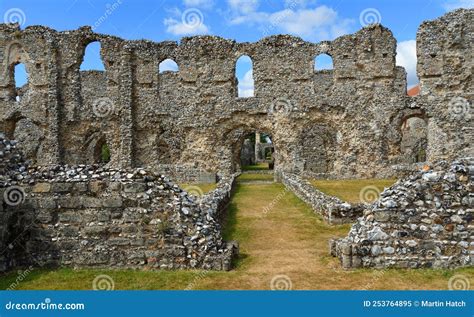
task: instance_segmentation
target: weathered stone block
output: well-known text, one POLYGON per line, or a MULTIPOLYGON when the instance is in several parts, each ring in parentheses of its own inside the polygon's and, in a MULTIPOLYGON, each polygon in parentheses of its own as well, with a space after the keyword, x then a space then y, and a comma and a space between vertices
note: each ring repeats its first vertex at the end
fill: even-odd
POLYGON ((75 183, 73 187, 73 192, 77 192, 82 193, 86 192, 88 189, 88 184, 84 182, 78 182, 80 183, 75 183))
POLYGON ((107 234, 108 230, 107 226, 88 226, 83 229, 83 233, 86 235, 102 235, 107 234))
POLYGON ((144 183, 138 183, 134 182, 136 183, 129 183, 123 184, 123 191, 127 193, 131 193, 144 192, 146 189, 146 184, 144 183))
POLYGON ((110 196, 112 197, 101 198, 102 204, 103 207, 110 208, 117 208, 122 207, 123 203, 122 198, 119 196, 110 196))
POLYGON ((51 190, 52 192, 61 193, 66 193, 71 192, 71 191, 73 184, 71 183, 65 183, 57 182, 51 184, 51 190))
POLYGON ((103 191, 106 186, 106 184, 102 181, 91 181, 89 184, 89 189, 92 193, 97 194, 103 191))
POLYGON ((109 238, 107 242, 112 246, 125 246, 130 245, 130 240, 129 238, 115 237, 113 238, 109 238))
POLYGON ((81 197, 80 201, 81 201, 82 206, 83 206, 86 208, 97 208, 101 207, 103 203, 102 199, 93 197, 81 197))
POLYGON ((73 196, 71 197, 62 197, 57 200, 58 208, 66 208, 70 209, 75 208, 73 209, 81 208, 82 206, 82 201, 81 197, 73 196))

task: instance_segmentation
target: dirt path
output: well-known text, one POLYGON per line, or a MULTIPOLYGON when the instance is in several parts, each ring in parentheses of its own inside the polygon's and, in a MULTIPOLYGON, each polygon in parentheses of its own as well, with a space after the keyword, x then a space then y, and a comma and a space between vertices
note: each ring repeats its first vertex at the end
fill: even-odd
MULTIPOLYGON (((272 288, 285 289, 447 289, 449 278, 457 273, 470 278, 474 276, 474 268, 451 270, 403 270, 399 269, 383 270, 362 269, 346 271, 342 270, 337 260, 328 254, 328 238, 347 235, 350 225, 330 226, 326 224, 304 203, 278 183, 265 184, 248 182, 253 176, 246 175, 245 182, 239 182, 236 186, 229 209, 229 217, 225 232, 225 240, 238 240, 240 244, 240 258, 235 269, 229 272, 216 272, 187 270, 177 271, 103 270, 42 269, 33 271, 16 289, 90 289, 94 279, 100 274, 107 274, 115 281, 115 289, 258 289, 268 290, 272 288)), ((5 277, 0 277, 0 287, 6 288, 17 279, 16 271, 5 277)))
POLYGON ((337 267, 337 261, 329 256, 327 250, 327 240, 331 237, 344 235, 348 230, 348 226, 331 227, 326 225, 317 217, 313 214, 309 207, 298 199, 281 184, 255 184, 246 182, 238 184, 234 194, 230 208, 230 227, 226 231, 227 238, 239 241, 242 258, 239 262, 235 271, 227 273, 228 278, 219 274, 219 278, 212 276, 203 280, 200 286, 206 288, 212 285, 216 287, 216 282, 228 289, 252 288, 269 289, 273 278, 283 281, 280 287, 291 282, 292 288, 312 288, 311 276, 326 274, 329 267, 337 267), (222 284, 217 281, 223 279, 222 284))
POLYGON ((447 289, 448 272, 429 270, 358 270, 346 271, 341 269, 338 260, 328 255, 328 240, 333 237, 347 235, 350 225, 330 226, 324 223, 320 217, 316 216, 310 208, 280 183, 264 184, 243 182, 237 184, 230 208, 230 219, 225 233, 227 240, 237 240, 240 244, 241 258, 238 262, 236 269, 230 272, 209 273, 201 276, 194 284, 197 289, 269 289, 273 286, 277 288, 310 289, 447 289))

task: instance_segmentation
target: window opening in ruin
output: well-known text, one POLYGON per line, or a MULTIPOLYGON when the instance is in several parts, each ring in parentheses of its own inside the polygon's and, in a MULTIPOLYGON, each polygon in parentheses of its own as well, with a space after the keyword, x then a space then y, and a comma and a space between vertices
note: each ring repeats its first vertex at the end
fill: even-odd
POLYGON ((14 85, 15 86, 14 97, 16 101, 20 101, 24 93, 24 91, 27 87, 26 86, 28 82, 28 76, 25 65, 21 63, 14 65, 13 73, 14 85))
POLYGON ((102 138, 96 143, 94 153, 94 162, 100 164, 106 164, 110 162, 111 156, 110 149, 105 139, 106 138, 102 138))
POLYGON ((179 68, 177 64, 174 60, 170 59, 164 59, 159 65, 159 72, 160 74, 164 72, 178 72, 179 70, 179 68))
POLYGON ((80 68, 81 71, 87 71, 92 70, 101 71, 105 71, 104 65, 101 58, 100 54, 101 48, 100 42, 93 42, 89 44, 88 44, 85 50, 84 56, 80 68))
POLYGON ((240 165, 242 170, 273 170, 275 161, 274 152, 274 146, 271 139, 271 136, 265 133, 254 132, 245 136, 241 149, 240 154, 240 165))
POLYGON ((314 69, 315 71, 326 70, 332 70, 333 68, 333 60, 331 56, 323 53, 317 56, 316 57, 314 61, 314 69))
POLYGON ((107 164, 106 163, 110 162, 110 150, 107 144, 105 143, 104 143, 101 148, 101 163, 107 164))
POLYGON ((401 150, 404 159, 406 163, 413 163, 422 162, 426 161, 427 137, 427 125, 425 120, 420 117, 415 116, 404 119, 401 126, 402 141, 401 139, 401 150))
POLYGON ((237 93, 239 98, 245 98, 254 97, 254 88, 253 67, 253 63, 250 57, 246 55, 243 55, 237 60, 235 70, 235 75, 237 82, 237 93))

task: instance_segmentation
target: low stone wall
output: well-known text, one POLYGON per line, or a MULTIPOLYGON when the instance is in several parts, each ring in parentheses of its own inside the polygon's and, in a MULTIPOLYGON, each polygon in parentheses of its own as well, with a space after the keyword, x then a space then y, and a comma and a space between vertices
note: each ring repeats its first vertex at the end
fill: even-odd
POLYGON ((151 167, 153 170, 160 174, 166 175, 174 180, 174 181, 184 183, 215 183, 217 178, 216 173, 197 168, 191 164, 186 165, 162 164, 151 167))
POLYGON ((31 169, 23 182, 1 189, 0 193, 5 200, 0 210, 0 272, 26 266, 49 266, 168 269, 197 268, 217 270, 230 270, 233 258, 239 252, 236 244, 223 241, 221 235, 221 226, 219 222, 229 198, 233 182, 233 177, 221 179, 216 190, 199 200, 185 192, 166 177, 143 169, 115 170, 91 166, 82 165, 73 167, 61 166, 31 169))
POLYGON ((353 222, 362 215, 363 205, 352 205, 343 201, 336 197, 327 195, 317 189, 306 180, 300 177, 299 175, 290 173, 282 172, 280 175, 281 180, 285 186, 291 190, 301 199, 312 207, 314 211, 322 216, 324 220, 331 224, 339 224, 353 222))
MULTIPOLYGON (((202 209, 208 210, 212 217, 219 222, 222 226, 225 224, 227 208, 230 202, 231 195, 235 182, 235 180, 238 174, 232 175, 226 175, 222 176, 217 184, 216 189, 205 195, 203 197, 200 201, 200 205, 202 209)), ((238 250, 237 242, 232 242, 234 249, 238 250)))
POLYGON ((399 181, 381 194, 381 198, 364 211, 364 215, 352 227, 347 237, 330 241, 331 254, 340 258, 344 268, 370 267, 381 268, 393 267, 410 268, 426 267, 441 268, 450 268, 474 265, 474 226, 472 222, 474 215, 474 195, 473 190, 474 168, 474 158, 457 160, 451 164, 440 162, 431 167, 418 171, 399 181))

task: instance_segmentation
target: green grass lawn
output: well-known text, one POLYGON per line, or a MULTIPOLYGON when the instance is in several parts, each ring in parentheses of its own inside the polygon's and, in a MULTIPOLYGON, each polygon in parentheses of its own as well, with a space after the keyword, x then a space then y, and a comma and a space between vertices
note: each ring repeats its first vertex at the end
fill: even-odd
POLYGON ((178 184, 180 188, 187 191, 191 194, 198 196, 199 193, 206 194, 211 191, 217 188, 217 183, 198 183, 200 184, 194 183, 181 183, 183 184, 178 184))
POLYGON ((258 163, 254 165, 246 165, 241 167, 242 170, 245 171, 265 170, 269 170, 269 164, 267 163, 258 163))
POLYGON ((255 174, 249 173, 244 173, 240 175, 239 175, 237 179, 238 181, 242 182, 261 181, 273 181, 274 179, 274 175, 272 174, 261 174, 253 173, 255 174))
MULTIPOLYGON (((326 194, 337 197, 345 201, 352 203, 356 203, 361 202, 360 197, 362 191, 367 187, 370 191, 370 186, 375 186, 379 192, 382 192, 384 188, 389 187, 396 182, 396 179, 355 179, 351 180, 311 180, 310 182, 319 190, 326 194)), ((369 192, 367 196, 371 196, 369 192)))
MULTIPOLYGON (((225 240, 238 240, 240 245, 240 258, 235 262, 236 268, 229 272, 211 272, 199 270, 173 271, 107 270, 80 269, 76 270, 63 268, 34 270, 18 285, 17 289, 91 289, 94 278, 101 274, 109 275, 114 281, 115 289, 270 289, 270 282, 274 276, 283 274, 290 277, 293 289, 414 289, 418 290, 431 289, 448 289, 448 279, 455 274, 461 274, 472 279, 474 275, 474 268, 468 268, 452 270, 439 270, 425 269, 409 270, 397 269, 375 270, 368 269, 342 270, 338 260, 328 254, 328 238, 345 236, 351 225, 328 225, 304 203, 279 183, 264 184, 237 182, 229 209, 228 221, 224 231, 225 240)), ((18 276, 18 271, 0 277, 0 289, 8 288, 18 276)))

